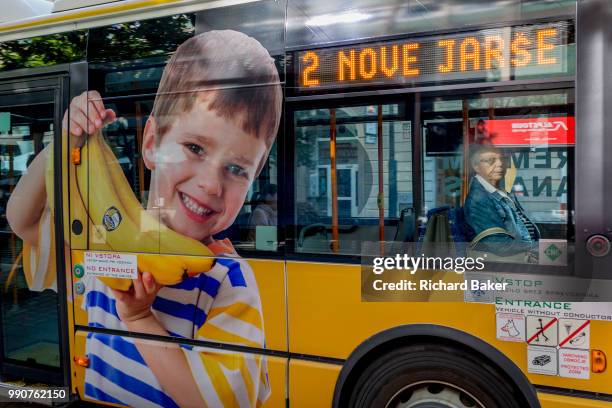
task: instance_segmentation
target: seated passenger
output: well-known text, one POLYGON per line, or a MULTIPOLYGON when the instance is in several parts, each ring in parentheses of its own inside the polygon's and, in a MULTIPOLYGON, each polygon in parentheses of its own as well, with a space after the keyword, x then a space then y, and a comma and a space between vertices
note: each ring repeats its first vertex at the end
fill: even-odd
POLYGON ((249 218, 249 227, 247 240, 255 242, 256 240, 256 230, 257 226, 277 226, 277 186, 273 184, 266 184, 255 200, 255 206, 249 218))
POLYGON ((474 236, 470 245, 472 250, 487 252, 514 261, 521 261, 534 262, 537 258, 537 251, 539 236, 539 232, 536 225, 529 217, 518 201, 515 195, 500 188, 500 184, 506 173, 506 162, 500 149, 490 145, 481 145, 472 150, 470 157, 470 162, 475 174, 471 181, 468 195, 464 207, 465 219, 467 223, 474 231, 474 236))
POLYGON ((267 184, 264 188, 261 194, 261 198, 252 213, 249 222, 252 227, 259 226, 277 226, 277 186, 273 184, 267 184))

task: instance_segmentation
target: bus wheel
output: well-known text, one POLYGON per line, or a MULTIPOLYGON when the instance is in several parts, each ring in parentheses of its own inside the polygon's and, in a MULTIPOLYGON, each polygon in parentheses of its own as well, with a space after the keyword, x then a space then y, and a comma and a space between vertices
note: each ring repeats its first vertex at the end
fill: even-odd
POLYGON ((475 355, 465 350, 443 345, 430 344, 401 347, 381 356, 364 369, 354 384, 353 391, 349 401, 349 407, 354 408, 519 408, 526 406, 521 404, 522 396, 517 396, 509 382, 499 370, 475 355))

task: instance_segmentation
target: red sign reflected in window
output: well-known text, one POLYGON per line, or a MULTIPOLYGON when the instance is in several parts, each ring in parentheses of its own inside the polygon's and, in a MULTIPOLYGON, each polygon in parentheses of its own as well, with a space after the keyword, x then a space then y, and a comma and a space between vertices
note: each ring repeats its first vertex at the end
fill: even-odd
POLYGON ((497 120, 480 120, 476 125, 474 143, 489 144, 504 146, 549 145, 575 145, 575 121, 574 117, 549 117, 547 118, 507 119, 497 120))

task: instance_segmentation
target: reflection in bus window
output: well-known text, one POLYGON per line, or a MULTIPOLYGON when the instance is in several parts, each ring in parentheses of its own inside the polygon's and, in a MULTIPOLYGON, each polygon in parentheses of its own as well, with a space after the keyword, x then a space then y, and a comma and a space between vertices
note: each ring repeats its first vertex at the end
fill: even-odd
POLYGON ((43 200, 32 200, 32 190, 25 189, 17 190, 18 182, 31 171, 28 167, 36 158, 43 166, 50 149, 49 144, 54 138, 54 94, 46 90, 29 94, 24 93, 21 101, 19 96, 2 97, 4 105, 0 110, 0 262, 2 291, 0 297, 0 352, 4 359, 41 367, 60 367, 60 355, 58 331, 58 302, 54 247, 54 241, 39 239, 34 246, 23 237, 32 235, 24 223, 11 224, 17 215, 36 213, 40 215, 48 229, 52 222, 52 213, 43 200))
POLYGON ((195 14, 178 14, 173 16, 123 23, 92 29, 88 46, 90 62, 131 61, 140 58, 147 58, 157 56, 168 56, 183 42, 195 34, 195 14))
POLYGON ((69 63, 79 61, 85 59, 88 36, 85 30, 71 32, 54 34, 4 42, 0 43, 0 71, 24 68, 42 67, 65 63, 69 63))
POLYGON ((482 248, 483 240, 495 241, 496 248, 488 247, 488 251, 514 262, 521 258, 542 264, 567 265, 567 242, 573 240, 573 230, 569 215, 572 207, 570 166, 573 160, 575 138, 572 94, 568 91, 545 92, 495 95, 447 100, 431 100, 423 102, 423 113, 424 212, 431 214, 446 206, 464 212, 463 239, 482 248), (487 203, 494 204, 489 199, 498 198, 497 215, 489 214, 487 223, 483 220, 485 208, 475 204, 476 190, 487 194, 487 203), (486 169, 488 156, 500 157, 488 167, 500 180, 487 180, 486 169), (498 226, 506 231, 494 233, 488 238, 478 235, 498 226), (524 248, 515 241, 523 240, 524 248), (508 242, 508 236, 512 236, 514 241, 508 242))
POLYGON ((404 117, 404 106, 396 104, 383 105, 358 106, 329 109, 316 109, 295 112, 296 157, 295 162, 295 209, 297 252, 360 254, 362 241, 392 240, 397 236, 400 214, 413 207, 412 188, 412 125, 404 117))

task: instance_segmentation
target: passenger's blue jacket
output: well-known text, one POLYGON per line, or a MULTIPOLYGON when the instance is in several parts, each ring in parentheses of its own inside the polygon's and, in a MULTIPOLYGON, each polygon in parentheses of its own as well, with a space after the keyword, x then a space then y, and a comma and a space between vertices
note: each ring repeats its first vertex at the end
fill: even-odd
POLYGON ((536 241, 532 239, 526 227, 514 208, 519 208, 526 217, 529 217, 513 193, 504 198, 499 192, 490 193, 474 176, 471 181, 468 195, 464 207, 465 220, 473 230, 473 235, 467 238, 471 241, 480 234, 486 231, 493 232, 492 228, 502 228, 506 233, 493 233, 481 239, 474 248, 479 251, 491 252, 500 256, 508 256, 523 253, 536 252, 539 238, 539 232, 536 226, 536 241))

